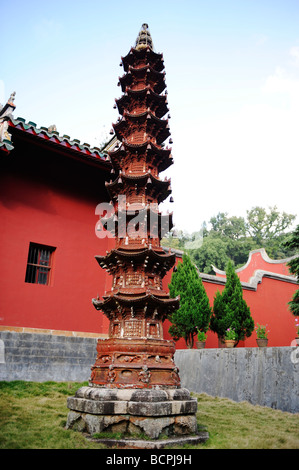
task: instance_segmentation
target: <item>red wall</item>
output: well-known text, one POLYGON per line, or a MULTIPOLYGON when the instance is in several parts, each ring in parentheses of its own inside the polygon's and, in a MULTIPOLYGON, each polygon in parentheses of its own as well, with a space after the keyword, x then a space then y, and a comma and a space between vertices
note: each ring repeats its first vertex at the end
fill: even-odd
MULTIPOLYGON (((256 270, 262 270, 267 271, 272 273, 276 273, 284 275, 290 275, 289 270, 285 261, 281 260, 281 262, 278 260, 270 260, 266 254, 265 250, 254 250, 249 257, 249 261, 242 267, 236 270, 237 273, 241 281, 248 282, 254 274, 256 270)), ((221 277, 225 277, 225 273, 220 272, 215 274, 221 277)))
MULTIPOLYGON (((102 333, 107 331, 108 320, 92 306, 91 299, 105 292, 107 277, 96 261, 94 256, 105 252, 107 239, 101 240, 95 236, 95 227, 98 217, 95 213, 95 206, 108 196, 103 192, 104 184, 104 175, 102 170, 54 153, 49 153, 43 149, 32 153, 32 146, 27 148, 22 143, 22 155, 15 150, 1 163, 0 204, 1 229, 0 252, 1 295, 0 316, 0 324, 5 325, 51 329, 102 333), (25 283, 25 276, 29 242, 39 243, 56 247, 54 254, 53 275, 49 286, 25 283)), ((15 148, 19 147, 14 139, 15 148)))
MULTIPOLYGON (((268 347, 283 346, 290 346, 296 336, 294 317, 288 309, 287 303, 290 301, 298 285, 284 281, 263 277, 262 282, 257 285, 257 290, 253 290, 243 289, 243 297, 250 308, 255 324, 267 325, 268 335, 268 347)), ((221 293, 225 286, 219 282, 219 284, 208 282, 203 279, 203 283, 212 307, 217 288, 221 293)), ((206 348, 214 348, 218 347, 218 336, 209 330, 206 343, 206 348)), ((255 330, 251 336, 244 341, 239 342, 238 347, 257 347, 255 330)), ((165 339, 172 339, 168 332, 171 323, 167 319, 164 323, 164 335, 165 339)), ((185 340, 181 339, 176 344, 176 349, 185 349, 186 345, 185 340)), ((165 276, 164 287, 166 287, 171 279, 171 271, 165 276)), ((261 269, 258 265, 255 269, 261 269)))

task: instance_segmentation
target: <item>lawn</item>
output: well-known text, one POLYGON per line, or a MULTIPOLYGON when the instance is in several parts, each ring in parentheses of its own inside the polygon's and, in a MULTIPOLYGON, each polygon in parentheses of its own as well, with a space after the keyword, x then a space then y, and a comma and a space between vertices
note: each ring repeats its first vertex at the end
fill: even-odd
MULTIPOLYGON (((68 396, 72 396, 78 388, 88 383, 54 382, 45 382, 41 383, 20 381, 0 382, 0 449, 96 449, 105 448, 100 444, 87 440, 81 433, 65 429, 67 414, 66 400, 68 396)), ((224 398, 213 397, 203 394, 198 395, 193 394, 198 400, 198 423, 207 428, 210 436, 209 440, 204 444, 188 447, 199 449, 299 449, 299 414, 293 414, 258 406, 254 406, 246 402, 237 403, 224 398)))

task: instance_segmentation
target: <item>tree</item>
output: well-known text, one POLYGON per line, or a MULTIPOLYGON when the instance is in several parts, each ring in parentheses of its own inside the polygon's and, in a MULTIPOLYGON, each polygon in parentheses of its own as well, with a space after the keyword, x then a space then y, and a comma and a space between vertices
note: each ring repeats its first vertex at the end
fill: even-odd
MULTIPOLYGON (((284 242, 284 246, 290 249, 299 250, 299 225, 298 225, 292 235, 284 242)), ((299 316, 299 289, 294 294, 292 299, 289 303, 289 308, 293 315, 299 316)), ((289 261, 288 265, 291 273, 297 277, 297 283, 299 283, 299 255, 289 261)))
POLYGON ((218 290, 215 296, 210 325, 211 330, 218 334, 218 337, 223 338, 227 329, 230 328, 234 329, 238 337, 238 341, 243 340, 251 335, 254 328, 254 322, 251 316, 250 309, 243 298, 243 292, 241 283, 231 262, 228 262, 226 272, 226 284, 222 294, 218 290))
POLYGON ((222 305, 222 296, 218 288, 214 297, 214 301, 212 309, 212 313, 210 323, 210 330, 216 333, 220 339, 224 339, 225 332, 229 326, 227 321, 226 319, 225 310, 222 305))
POLYGON ((190 250, 190 256, 200 271, 209 274, 214 274, 213 265, 220 269, 224 269, 226 265, 229 260, 227 253, 227 246, 224 240, 217 237, 209 236, 204 238, 201 247, 195 250, 190 250))
POLYGON ((209 222, 212 226, 212 230, 218 234, 235 240, 245 237, 246 233, 246 225, 245 221, 243 217, 239 217, 233 216, 229 218, 227 217, 228 213, 218 213, 216 217, 212 217, 209 222))
POLYGON ((211 309, 208 297, 206 293, 201 279, 198 274, 196 268, 187 254, 183 254, 183 262, 178 264, 177 269, 172 274, 171 282, 169 286, 170 297, 180 296, 180 308, 171 315, 170 320, 172 324, 168 331, 175 341, 183 337, 188 348, 192 348, 194 344, 194 337, 201 331, 205 332, 208 330, 211 316, 211 309))
POLYGON ((236 267, 242 266, 247 262, 250 251, 264 247, 271 259, 281 259, 294 255, 293 251, 282 244, 288 235, 286 232, 295 218, 295 215, 279 212, 276 207, 271 207, 267 210, 261 207, 257 206, 246 212, 248 213, 246 218, 234 216, 230 217, 224 212, 220 212, 209 220, 209 231, 205 221, 199 231, 191 234, 181 231, 175 231, 161 241, 163 245, 182 250, 187 250, 190 255, 192 260, 197 266, 200 271, 209 274, 214 274, 213 265, 219 269, 224 270, 226 265, 230 259, 236 267))
POLYGON ((247 211, 247 230, 250 235, 259 245, 263 246, 263 240, 271 240, 276 237, 280 235, 289 227, 296 217, 295 215, 284 213, 279 213, 276 206, 269 208, 268 214, 265 209, 261 207, 256 206, 249 211, 247 211))

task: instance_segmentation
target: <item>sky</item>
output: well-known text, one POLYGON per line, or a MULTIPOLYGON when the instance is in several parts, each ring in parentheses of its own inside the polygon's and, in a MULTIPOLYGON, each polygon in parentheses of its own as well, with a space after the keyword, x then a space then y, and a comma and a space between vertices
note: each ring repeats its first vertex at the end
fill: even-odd
POLYGON ((34 122, 38 127, 56 125, 58 132, 98 147, 109 136, 109 132, 119 116, 113 105, 122 94, 117 79, 125 73, 119 65, 122 56, 126 55, 134 44, 142 24, 147 22, 153 40, 155 51, 163 53, 170 114, 170 126, 174 164, 161 175, 171 178, 174 203, 167 201, 160 205, 161 210, 173 212, 175 228, 190 233, 200 230, 203 223, 220 212, 225 212, 230 216, 246 216, 246 211, 256 206, 267 208, 277 206, 278 210, 299 216, 298 192, 299 138, 299 0, 162 0, 140 1, 66 0, 43 2, 33 0, 8 2, 0 0, 1 37, 0 64, 0 103, 5 104, 11 93, 16 92, 14 118, 21 117, 34 122))

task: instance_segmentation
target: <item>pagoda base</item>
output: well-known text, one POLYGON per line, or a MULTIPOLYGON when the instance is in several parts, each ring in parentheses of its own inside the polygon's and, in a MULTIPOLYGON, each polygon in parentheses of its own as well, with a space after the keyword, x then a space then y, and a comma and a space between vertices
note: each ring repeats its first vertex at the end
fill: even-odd
MULTIPOLYGON (((161 389, 176 388, 180 386, 180 380, 177 367, 174 362, 175 342, 163 339, 133 338, 116 338, 112 337, 104 340, 100 339, 97 344, 97 357, 91 373, 90 384, 91 386, 115 389, 161 389)), ((127 322, 136 324, 137 321, 127 322)))
POLYGON ((196 418, 197 406, 197 399, 191 398, 188 389, 165 389, 161 390, 153 389, 142 390, 130 389, 111 389, 88 386, 79 389, 73 397, 68 397, 67 404, 69 410, 66 427, 85 433, 91 437, 97 434, 102 434, 98 440, 109 446, 124 447, 136 447, 159 448, 156 446, 169 445, 170 440, 174 445, 177 438, 182 442, 202 442, 208 438, 208 432, 199 432, 196 418), (117 433, 121 435, 121 439, 105 439, 105 433, 117 433), (144 447, 139 443, 144 441, 144 447), (152 444, 148 440, 153 440, 152 444))
POLYGON ((166 447, 173 447, 182 446, 186 444, 193 445, 206 442, 210 435, 205 431, 201 431, 195 436, 190 436, 172 437, 165 439, 152 440, 144 439, 132 439, 128 438, 124 439, 100 439, 88 438, 92 441, 110 447, 121 449, 162 449, 166 447))

